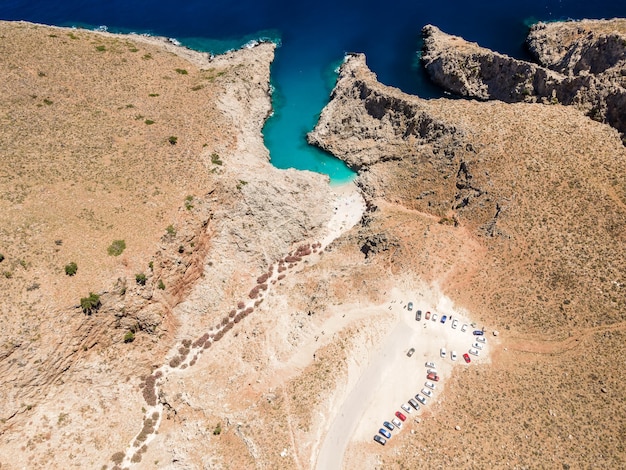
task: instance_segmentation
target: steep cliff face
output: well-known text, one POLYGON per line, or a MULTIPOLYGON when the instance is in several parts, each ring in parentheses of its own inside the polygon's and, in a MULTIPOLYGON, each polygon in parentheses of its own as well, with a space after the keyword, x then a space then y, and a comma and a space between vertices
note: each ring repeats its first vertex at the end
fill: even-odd
POLYGON ((539 23, 532 28, 527 41, 530 50, 538 60, 539 64, 518 60, 489 50, 455 36, 449 35, 430 25, 423 28, 424 48, 422 59, 431 79, 440 86, 458 95, 486 100, 493 99, 509 102, 539 102, 550 104, 574 105, 595 120, 607 123, 622 132, 626 131, 625 113, 621 112, 626 101, 626 29, 624 20, 555 23, 549 24, 539 23))

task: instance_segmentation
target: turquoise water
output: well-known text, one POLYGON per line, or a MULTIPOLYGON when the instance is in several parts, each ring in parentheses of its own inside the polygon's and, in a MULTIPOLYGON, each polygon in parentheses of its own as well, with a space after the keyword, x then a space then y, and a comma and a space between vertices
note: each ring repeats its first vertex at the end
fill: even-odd
POLYGON ((441 96, 441 91, 431 85, 419 64, 420 30, 426 24, 434 24, 445 31, 514 57, 527 58, 523 45, 529 24, 539 21, 550 21, 574 18, 608 18, 626 15, 624 0, 527 0, 521 2, 449 0, 445 2, 427 2, 420 0, 400 0, 382 5, 371 0, 318 0, 314 3, 279 0, 187 0, 174 2, 169 0, 0 0, 0 19, 30 21, 60 26, 107 25, 112 32, 139 32, 175 38, 190 48, 218 53, 241 46, 254 39, 269 38, 280 43, 272 69, 274 115, 268 121, 264 129, 265 140, 273 164, 280 168, 295 167, 329 174, 332 183, 342 183, 355 176, 343 163, 306 143, 305 136, 313 128, 334 84, 336 68, 347 52, 364 52, 369 66, 376 74, 381 82, 426 98, 441 96))

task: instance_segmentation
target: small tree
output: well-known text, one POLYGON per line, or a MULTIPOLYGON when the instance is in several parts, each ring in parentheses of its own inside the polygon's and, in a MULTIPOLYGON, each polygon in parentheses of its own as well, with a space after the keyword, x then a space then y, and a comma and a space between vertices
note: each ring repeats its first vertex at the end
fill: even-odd
POLYGON ((70 277, 75 275, 77 271, 77 265, 75 262, 71 262, 65 266, 65 271, 66 275, 70 276, 70 277))
POLYGON ((146 283, 146 275, 143 273, 137 273, 135 277, 137 283, 140 285, 144 286, 146 283))
POLYGON ((108 254, 112 256, 119 256, 125 250, 126 246, 125 241, 123 240, 114 240, 107 250, 108 254))
POLYGON ((97 311, 101 304, 99 295, 92 293, 90 293, 89 297, 81 298, 80 303, 82 309, 85 314, 90 315, 94 312, 97 311))
POLYGON ((135 335, 133 331, 128 331, 124 336, 124 343, 129 343, 134 341, 135 337, 135 335))

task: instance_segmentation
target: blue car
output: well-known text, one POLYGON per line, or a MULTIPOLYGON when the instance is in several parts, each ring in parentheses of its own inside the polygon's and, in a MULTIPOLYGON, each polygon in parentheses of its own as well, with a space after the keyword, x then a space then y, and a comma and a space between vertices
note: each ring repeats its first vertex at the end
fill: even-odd
POLYGON ((391 431, 395 428, 393 424, 387 421, 386 420, 383 424, 387 429, 391 431))
POLYGON ((473 330, 473 335, 478 336, 482 336, 484 334, 483 331, 479 330, 475 330, 474 332, 473 330))
POLYGON ((387 430, 385 428, 381 428, 380 430, 379 428, 379 433, 385 437, 385 438, 390 439, 391 437, 391 433, 387 430))
POLYGON ((447 318, 446 314, 445 316, 444 314, 441 319, 441 323, 444 324, 446 322, 447 318))

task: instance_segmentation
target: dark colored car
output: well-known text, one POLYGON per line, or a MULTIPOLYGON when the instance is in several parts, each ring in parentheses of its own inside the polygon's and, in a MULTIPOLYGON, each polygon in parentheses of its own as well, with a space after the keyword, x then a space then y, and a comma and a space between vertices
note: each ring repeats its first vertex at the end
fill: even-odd
POLYGON ((400 412, 398 410, 395 414, 395 416, 401 420, 401 421, 405 421, 406 420, 406 416, 400 412))
POLYGON ((410 357, 414 354, 415 350, 414 348, 410 348, 407 353, 407 356, 410 357))
POLYGON ((416 321, 421 321, 422 313, 422 311, 421 310, 417 310, 416 315, 415 317, 416 321))
POLYGON ((433 373, 429 373, 427 376, 427 379, 430 380, 435 381, 439 381, 439 376, 437 374, 433 373))
POLYGON ((408 400, 409 404, 416 410, 419 410, 419 405, 415 399, 412 398, 408 400))
POLYGON ((387 421, 386 420, 383 424, 387 429, 391 431, 395 429, 394 425, 387 421))
POLYGON ((440 321, 441 321, 441 322, 443 325, 446 321, 447 320, 447 316, 445 315, 443 315, 440 321))
POLYGON ((382 437, 379 435, 375 435, 374 438, 374 440, 384 446, 386 443, 386 439, 382 437))
POLYGON ((479 330, 474 330, 473 333, 473 335, 478 336, 482 336, 484 334, 483 331, 479 330))
POLYGON ((466 363, 470 363, 471 361, 471 360, 468 354, 464 352, 463 357, 466 363))
POLYGON ((385 428, 381 428, 380 430, 379 428, 379 433, 386 438, 389 439, 391 438, 391 433, 387 430, 385 428))

